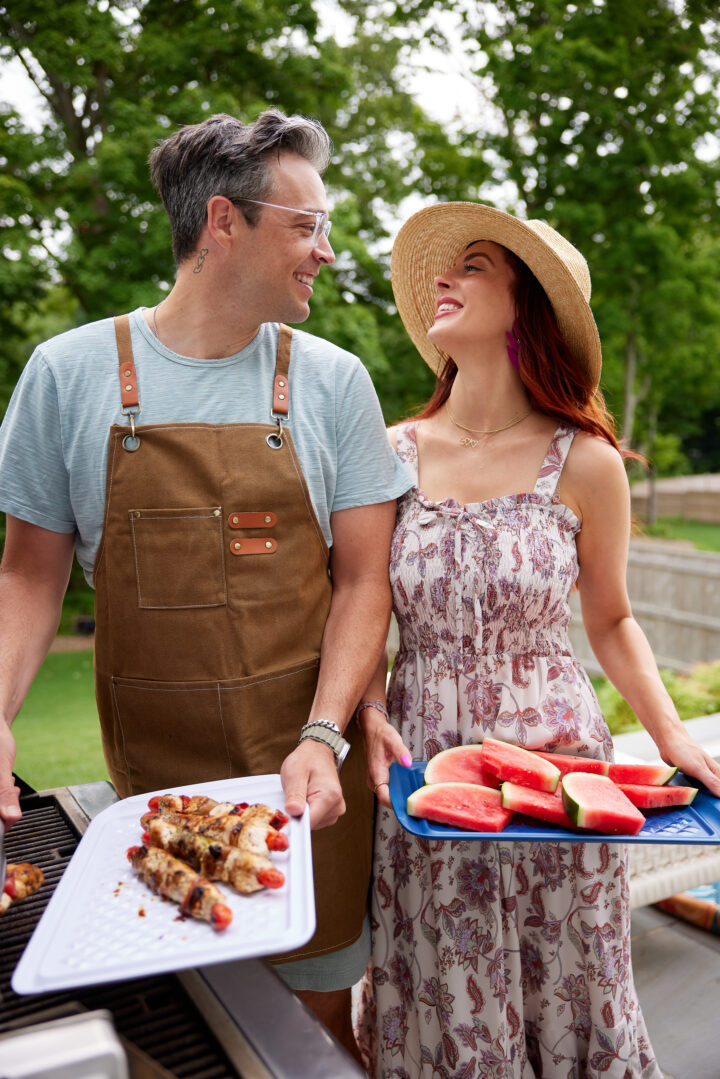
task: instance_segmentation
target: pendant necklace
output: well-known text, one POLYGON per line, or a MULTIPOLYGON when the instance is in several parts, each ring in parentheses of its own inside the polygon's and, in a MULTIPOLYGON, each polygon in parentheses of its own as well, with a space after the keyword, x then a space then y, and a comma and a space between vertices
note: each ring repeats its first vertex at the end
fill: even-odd
MULTIPOLYGON (((475 434, 483 436, 487 436, 507 430, 518 424, 528 417, 532 411, 532 407, 526 412, 514 418, 507 423, 497 428, 485 430, 483 429, 472 429, 458 422, 453 415, 447 400, 445 403, 446 410, 451 421, 456 427, 471 434, 475 434)), ((460 438, 460 445, 470 448, 474 448, 480 444, 480 440, 465 436, 460 438)))

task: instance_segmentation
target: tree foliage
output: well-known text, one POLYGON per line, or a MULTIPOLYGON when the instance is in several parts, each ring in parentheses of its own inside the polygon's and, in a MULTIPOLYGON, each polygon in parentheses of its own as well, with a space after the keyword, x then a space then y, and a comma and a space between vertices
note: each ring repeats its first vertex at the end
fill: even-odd
POLYGON ((622 417, 624 437, 636 444, 646 443, 652 414, 662 427, 687 435, 700 431, 698 401, 706 408, 720 408, 720 295, 715 271, 720 245, 717 207, 720 172, 717 156, 702 153, 718 130, 717 66, 712 60, 718 39, 717 7, 706 0, 501 0, 491 5, 461 4, 465 38, 476 52, 477 90, 495 106, 496 128, 478 143, 477 154, 494 162, 493 184, 512 180, 519 214, 547 219, 582 250, 591 266, 594 307, 604 346, 604 385, 614 412, 622 417))
MULTIPOLYGON (((382 222, 414 187, 418 176, 428 194, 444 195, 447 175, 461 174, 464 167, 439 124, 432 122, 397 83, 395 70, 404 39, 401 33, 366 31, 361 24, 345 46, 324 31, 313 2, 268 0, 149 0, 138 4, 122 0, 13 0, 0 6, 0 60, 20 59, 48 106, 41 130, 32 132, 12 109, 2 105, 0 219, 3 259, 0 269, 0 329, 6 342, 6 356, 0 363, 0 394, 14 382, 35 329, 34 316, 58 289, 79 323, 159 300, 174 277, 167 220, 149 180, 146 161, 153 144, 179 126, 224 111, 250 121, 268 106, 320 118, 333 138, 337 152, 327 178, 332 202, 337 269, 321 278, 308 328, 360 354, 381 388, 385 375, 399 364, 411 371, 421 366, 407 339, 388 322, 393 303, 387 275, 387 235, 382 222)), ((405 406, 406 388, 398 384, 389 397, 391 413, 405 406)))

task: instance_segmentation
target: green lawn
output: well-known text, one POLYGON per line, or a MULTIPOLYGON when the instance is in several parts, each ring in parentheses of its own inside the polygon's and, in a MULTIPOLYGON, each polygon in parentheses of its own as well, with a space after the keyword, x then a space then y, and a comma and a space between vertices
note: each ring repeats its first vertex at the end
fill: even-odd
POLYGON ((658 519, 655 525, 650 528, 640 525, 646 534, 656 537, 673 540, 683 540, 691 542, 697 549, 715 552, 720 552, 720 524, 687 520, 681 517, 664 517, 658 519))
POLYGON ((95 702, 92 665, 92 650, 57 652, 48 655, 35 680, 13 727, 18 749, 15 767, 16 774, 37 790, 108 778, 101 746, 99 723, 95 702))

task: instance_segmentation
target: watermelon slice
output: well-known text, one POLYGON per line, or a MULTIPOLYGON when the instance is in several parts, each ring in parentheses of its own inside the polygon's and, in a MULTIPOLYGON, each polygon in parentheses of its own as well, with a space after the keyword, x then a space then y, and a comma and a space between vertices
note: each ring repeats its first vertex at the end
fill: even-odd
POLYGON ((619 783, 618 786, 634 805, 641 809, 650 809, 677 806, 686 806, 691 804, 697 792, 697 788, 679 785, 664 786, 619 783))
POLYGON ((677 773, 678 769, 663 763, 655 764, 630 763, 628 764, 610 763, 608 773, 609 777, 617 783, 648 785, 664 785, 677 773))
POLYGON ((477 783, 487 787, 499 789, 500 785, 499 779, 482 764, 482 747, 479 743, 471 745, 460 746, 441 751, 431 758, 426 767, 424 778, 425 784, 433 784, 441 782, 460 782, 477 783))
POLYGON ((532 789, 506 780, 501 786, 502 804, 506 809, 571 829, 576 827, 565 811, 562 799, 558 794, 532 789))
POLYGON ((543 751, 532 751, 538 755, 554 764, 560 771, 562 775, 572 772, 588 772, 597 774, 608 775, 609 762, 592 758, 588 758, 577 755, 566 755, 555 753, 547 753, 543 751))
POLYGON ((557 789, 561 774, 558 768, 538 754, 508 743, 487 737, 481 744, 483 765, 503 782, 507 780, 534 789, 553 792, 557 789))
POLYGON ((613 780, 607 777, 590 773, 576 772, 564 776, 562 780, 562 801, 567 814, 578 827, 610 834, 638 834, 646 819, 613 780))
POLYGON ((502 807, 502 800, 500 791, 472 783, 447 782, 426 785, 416 790, 407 798, 407 815, 423 818, 435 822, 471 830, 500 832, 514 816, 512 812, 502 807))

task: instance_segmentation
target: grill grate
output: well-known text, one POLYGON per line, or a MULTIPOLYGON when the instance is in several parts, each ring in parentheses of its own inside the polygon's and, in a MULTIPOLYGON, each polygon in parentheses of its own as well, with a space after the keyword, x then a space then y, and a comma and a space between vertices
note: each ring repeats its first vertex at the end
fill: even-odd
POLYGON ((32 795, 21 800, 23 818, 6 836, 6 854, 9 862, 29 861, 39 866, 45 875, 45 883, 39 891, 10 909, 0 920, 0 1034, 45 1020, 48 1010, 77 1002, 87 1010, 106 1009, 111 1012, 116 1031, 178 1079, 242 1079, 230 1063, 215 1037, 176 978, 167 975, 38 995, 18 996, 11 988, 10 979, 26 945, 79 841, 78 836, 53 795, 32 795))

